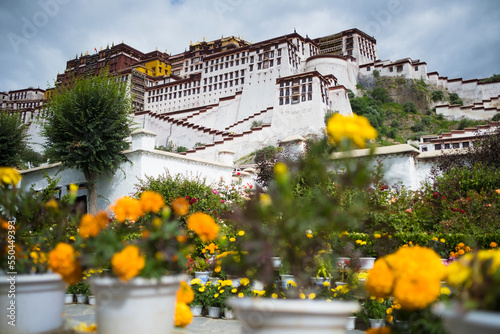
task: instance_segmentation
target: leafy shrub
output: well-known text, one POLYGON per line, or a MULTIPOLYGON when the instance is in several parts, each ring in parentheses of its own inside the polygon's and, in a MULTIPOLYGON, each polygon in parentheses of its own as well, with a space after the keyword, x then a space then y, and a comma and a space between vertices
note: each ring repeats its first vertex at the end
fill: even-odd
POLYGON ((441 101, 444 99, 444 95, 443 91, 439 90, 437 90, 432 92, 432 99, 434 102, 441 101))
POLYGON ((450 93, 449 96, 449 98, 450 104, 455 105, 457 104, 463 106, 463 102, 458 95, 459 94, 454 93, 450 93))
POLYGON ((252 121, 250 128, 251 129, 258 128, 256 127, 261 127, 263 123, 263 121, 261 120, 256 120, 252 121))
POLYGON ((388 92, 385 88, 381 87, 375 87, 370 93, 370 95, 373 99, 382 103, 392 102, 392 98, 389 96, 388 92))
POLYGON ((376 78, 379 78, 380 76, 380 72, 378 70, 374 70, 373 72, 373 76, 376 78))
POLYGON ((414 132, 423 132, 425 129, 425 125, 421 122, 417 122, 419 123, 415 123, 412 127, 411 125, 411 130, 414 132))
POLYGON ((407 113, 414 113, 414 115, 418 111, 415 104, 412 102, 406 102, 404 105, 404 111, 407 113))
POLYGON ((494 121, 500 121, 500 113, 498 113, 494 115, 491 120, 494 121))

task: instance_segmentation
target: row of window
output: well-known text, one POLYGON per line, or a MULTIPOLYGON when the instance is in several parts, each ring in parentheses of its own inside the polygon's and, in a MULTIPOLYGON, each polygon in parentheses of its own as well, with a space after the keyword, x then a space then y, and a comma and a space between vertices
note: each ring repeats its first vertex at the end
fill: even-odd
POLYGON ((284 96, 294 95, 307 92, 312 92, 312 84, 305 85, 305 84, 301 86, 292 87, 291 89, 289 88, 280 88, 279 96, 281 97, 284 96))
POLYGON ((282 98, 281 96, 279 99, 279 105, 294 104, 300 103, 301 101, 304 102, 306 101, 306 97, 307 97, 307 101, 311 101, 312 99, 312 93, 308 93, 307 95, 305 94, 300 95, 296 96, 282 98))

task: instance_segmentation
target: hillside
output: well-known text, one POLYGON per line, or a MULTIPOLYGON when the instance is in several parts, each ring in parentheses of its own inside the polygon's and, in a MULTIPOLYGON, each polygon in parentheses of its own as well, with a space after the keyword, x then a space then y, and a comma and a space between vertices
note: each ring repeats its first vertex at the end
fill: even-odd
POLYGON ((383 146, 404 143, 410 140, 418 140, 422 135, 439 134, 453 130, 465 128, 487 123, 487 121, 476 121, 465 119, 458 121, 447 120, 441 115, 437 115, 435 111, 435 105, 444 103, 463 104, 458 96, 429 85, 422 80, 410 80, 399 77, 379 77, 375 70, 374 76, 360 81, 357 87, 357 95, 350 90, 349 94, 352 110, 359 115, 364 115, 379 132, 378 142, 383 146))

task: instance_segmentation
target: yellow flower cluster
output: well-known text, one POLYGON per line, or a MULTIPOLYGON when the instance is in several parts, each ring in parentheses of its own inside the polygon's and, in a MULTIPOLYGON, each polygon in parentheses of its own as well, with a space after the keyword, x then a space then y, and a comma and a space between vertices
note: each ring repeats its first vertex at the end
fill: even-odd
POLYGON ((377 131, 373 128, 366 117, 354 114, 351 116, 344 116, 336 112, 328 121, 327 126, 327 132, 329 139, 332 144, 338 144, 345 138, 350 140, 358 147, 363 149, 366 145, 366 140, 372 139, 376 139, 378 135, 377 131))
POLYGON ((82 238, 93 237, 97 236, 101 230, 105 228, 107 224, 109 219, 108 214, 104 211, 100 211, 94 216, 87 214, 83 215, 80 221, 78 232, 82 238))
POLYGON ((174 199, 171 204, 171 206, 175 214, 179 216, 184 216, 188 214, 189 210, 189 205, 188 201, 184 198, 183 197, 179 197, 179 198, 174 199))
POLYGON ((179 289, 177 292, 176 299, 177 303, 183 303, 188 304, 192 302, 194 298, 194 292, 190 286, 184 281, 182 281, 181 280, 179 289))
POLYGON ((208 251, 211 254, 213 254, 219 249, 218 245, 217 245, 213 243, 208 244, 210 245, 205 246, 205 247, 202 251, 203 255, 204 254, 208 251))
POLYGON ((454 259, 465 254, 465 253, 469 253, 472 251, 470 247, 465 245, 464 243, 459 243, 455 248, 455 252, 450 252, 450 258, 452 258, 454 259))
POLYGON ((57 244, 55 248, 49 252, 48 260, 50 269, 54 272, 59 273, 64 281, 69 284, 74 284, 78 282, 81 278, 82 274, 82 270, 80 266, 79 262, 76 258, 75 252, 72 246, 68 244, 62 242, 57 244))
POLYGON ((132 198, 128 196, 123 197, 118 199, 113 206, 109 207, 115 214, 117 221, 122 222, 126 221, 127 219, 133 221, 137 220, 143 213, 142 206, 139 200, 132 198))
POLYGON ((139 254, 139 247, 132 245, 128 245, 120 252, 114 254, 111 260, 112 269, 114 274, 122 281, 126 281, 138 275, 145 265, 145 258, 139 254))
POLYGON ((370 270, 366 285, 367 291, 373 296, 385 298, 391 295, 395 297, 402 306, 403 309, 410 310, 423 309, 436 300, 440 296, 441 280, 445 274, 445 267, 443 266, 439 257, 432 249, 418 246, 401 248, 396 252, 379 259, 375 263, 373 269, 370 270))
POLYGON ((500 270, 500 250, 490 251, 486 250, 477 251, 477 258, 475 258, 473 254, 466 254, 458 260, 453 262, 448 266, 447 275, 447 282, 453 287, 457 288, 464 287, 468 288, 473 284, 481 284, 484 279, 484 274, 488 275, 492 277, 500 270), (486 262, 490 262, 488 271, 485 273, 480 272, 481 268, 486 262), (473 264, 476 260, 483 265, 473 264))
POLYGON ((155 213, 159 212, 161 208, 165 207, 165 202, 162 195, 158 193, 151 191, 145 191, 141 194, 140 198, 140 202, 142 209, 143 212, 146 213, 151 212, 155 213))
POLYGON ((184 303, 178 303, 180 302, 176 303, 175 314, 175 326, 178 327, 185 327, 191 323, 193 317, 190 309, 188 305, 184 303))
POLYGON ((200 238, 202 242, 212 241, 212 240, 216 239, 219 231, 219 226, 217 225, 212 217, 204 213, 200 212, 197 212, 190 215, 187 220, 187 228, 194 231, 200 238))
POLYGON ((371 328, 366 331, 365 334, 391 334, 392 332, 390 327, 381 327, 379 328, 371 328))
POLYGON ((22 178, 19 172, 14 169, 10 167, 0 167, 0 183, 4 184, 5 185, 9 185, 16 186, 22 178))

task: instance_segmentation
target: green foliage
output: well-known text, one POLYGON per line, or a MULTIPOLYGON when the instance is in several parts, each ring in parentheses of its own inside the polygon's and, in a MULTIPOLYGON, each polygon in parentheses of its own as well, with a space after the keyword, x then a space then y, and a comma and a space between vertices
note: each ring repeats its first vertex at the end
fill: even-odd
POLYGON ((29 163, 31 168, 32 167, 38 167, 38 166, 46 161, 44 155, 35 151, 29 147, 28 147, 22 152, 20 160, 24 163, 29 163))
POLYGON ((479 83, 487 83, 496 82, 500 82, 500 74, 494 74, 494 75, 488 78, 487 78, 480 80, 479 79, 479 83))
POLYGON ((263 123, 263 121, 261 120, 256 120, 252 121, 250 128, 251 129, 258 128, 256 127, 261 127, 263 123))
POLYGON ((435 102, 442 101, 444 99, 444 95, 443 91, 439 90, 437 90, 432 92, 432 100, 435 102))
POLYGON ((187 152, 188 150, 189 149, 183 146, 179 146, 176 148, 176 152, 179 153, 187 152))
POLYGON ((414 103, 410 101, 411 102, 406 102, 404 105, 404 111, 407 113, 411 113, 416 114, 418 111, 415 104, 414 103))
POLYGON ((22 155, 25 151, 27 147, 26 141, 27 139, 26 128, 18 114, 10 115, 8 112, 0 111, 0 166, 6 166, 15 167, 20 163, 22 155))
POLYGON ((411 130, 414 132, 424 132, 425 130, 425 125, 421 122, 417 122, 419 123, 415 123, 412 127, 411 125, 411 130))
POLYGON ((390 102, 393 100, 392 99, 389 95, 387 90, 385 88, 381 87, 376 87, 370 92, 370 96, 375 100, 380 102, 381 103, 385 103, 390 102))
POLYGON ((380 72, 378 70, 374 70, 373 72, 373 76, 376 78, 379 78, 380 76, 380 72))
POLYGON ((115 78, 110 77, 102 72, 98 76, 77 78, 71 86, 61 87, 51 99, 49 106, 51 116, 47 118, 42 133, 47 138, 46 151, 49 156, 57 159, 68 167, 74 167, 82 170, 84 174, 95 173, 99 174, 114 171, 119 164, 128 160, 122 152, 129 147, 126 138, 130 136, 132 120, 130 116, 132 105, 126 86, 116 82, 115 78))
POLYGON ((205 145, 205 144, 201 142, 197 142, 194 144, 194 148, 199 147, 201 147, 205 145))
POLYGON ((455 105, 457 104, 463 106, 463 102, 458 95, 459 94, 454 93, 450 93, 449 96, 449 101, 451 105, 455 105))
POLYGON ((498 113, 494 115, 491 120, 494 121, 500 121, 500 113, 498 113))

